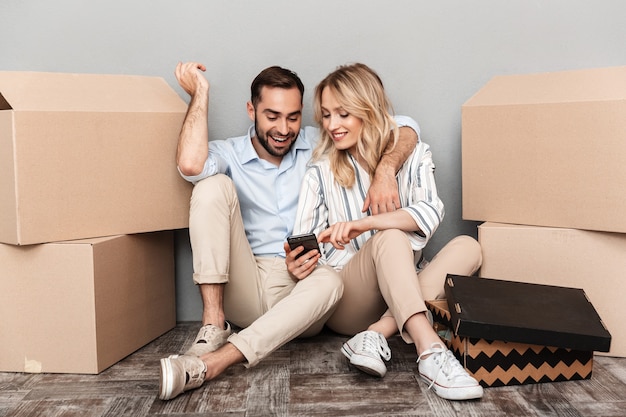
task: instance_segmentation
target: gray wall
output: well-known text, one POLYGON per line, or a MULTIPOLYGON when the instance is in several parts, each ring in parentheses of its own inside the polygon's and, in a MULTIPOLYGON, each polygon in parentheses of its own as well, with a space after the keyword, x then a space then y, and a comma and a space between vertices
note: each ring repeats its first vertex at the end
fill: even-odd
MULTIPOLYGON (((626 3, 622 0, 477 0, 421 1, 326 0, 306 1, 282 0, 251 1, 171 0, 0 0, 0 70, 20 70, 151 75, 163 77, 187 100, 172 74, 177 61, 198 60, 208 67, 207 75, 211 83, 210 136, 215 139, 244 133, 249 121, 244 110, 251 79, 263 68, 277 63, 297 71, 307 86, 305 122, 310 123, 310 93, 316 82, 341 63, 361 61, 376 69, 383 78, 397 113, 411 115, 422 124, 422 139, 433 147, 438 185, 448 214, 430 246, 431 254, 453 236, 461 233, 476 234, 476 223, 461 221, 460 106, 494 75, 626 65, 626 3)), ((191 254, 186 230, 177 232, 177 295, 179 320, 200 320, 201 303, 191 280, 191 254)))

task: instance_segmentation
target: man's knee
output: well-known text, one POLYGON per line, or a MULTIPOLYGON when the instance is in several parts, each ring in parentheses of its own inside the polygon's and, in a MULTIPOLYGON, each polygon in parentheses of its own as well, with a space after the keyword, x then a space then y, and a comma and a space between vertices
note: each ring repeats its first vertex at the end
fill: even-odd
POLYGON ((216 174, 199 181, 193 188, 191 199, 191 207, 206 206, 210 206, 218 202, 228 201, 232 198, 236 196, 236 190, 233 181, 227 176, 223 174, 216 174))
POLYGON ((330 299, 338 302, 343 294, 343 281, 340 275, 333 269, 327 266, 318 266, 309 278, 314 279, 315 281, 315 289, 321 294, 325 294, 330 299))

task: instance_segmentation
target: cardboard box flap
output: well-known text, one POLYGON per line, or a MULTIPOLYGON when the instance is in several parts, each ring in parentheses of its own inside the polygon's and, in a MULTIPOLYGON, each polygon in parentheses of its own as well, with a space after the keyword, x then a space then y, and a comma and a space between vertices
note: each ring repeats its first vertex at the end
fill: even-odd
POLYGON ((0 72, 0 92, 9 108, 19 111, 51 111, 102 112, 136 112, 140 111, 153 112, 173 112, 186 111, 186 104, 174 90, 160 77, 113 75, 28 72, 0 72))
POLYGON ((562 102, 604 101, 626 100, 626 66, 604 68, 533 74, 496 76, 489 81, 477 93, 464 103, 463 107, 498 105, 540 104, 562 102))
POLYGON ((608 352, 610 347, 611 336, 582 289, 516 282, 495 279, 448 275, 445 284, 445 291, 454 332, 460 336, 473 337, 489 340, 499 340, 582 350, 608 352))
POLYGON ((11 110, 12 108, 2 94, 0 92, 0 111, 3 110, 11 110))
POLYGON ((18 225, 19 219, 17 213, 17 191, 13 186, 16 178, 15 163, 14 159, 15 145, 12 141, 6 141, 2 138, 11 137, 13 130, 13 113, 10 111, 0 111, 0 193, 2 197, 0 201, 0 237, 6 236, 11 240, 17 240, 18 228, 14 225, 18 225), (11 190, 4 193, 3 190, 11 190))

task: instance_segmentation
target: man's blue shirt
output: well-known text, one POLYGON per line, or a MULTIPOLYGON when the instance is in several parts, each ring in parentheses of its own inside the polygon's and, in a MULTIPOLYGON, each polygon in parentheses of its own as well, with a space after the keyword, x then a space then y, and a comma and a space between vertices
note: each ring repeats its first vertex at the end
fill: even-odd
POLYGON ((254 126, 251 126, 247 135, 228 139, 211 141, 209 145, 209 155, 202 173, 194 177, 182 176, 187 180, 194 183, 209 176, 219 173, 228 175, 233 181, 236 187, 247 237, 254 254, 258 256, 285 256, 283 244, 292 231, 295 219, 301 182, 315 146, 319 138, 319 129, 311 127, 301 129, 295 143, 278 166, 259 158, 252 144, 251 138, 254 134, 254 126))

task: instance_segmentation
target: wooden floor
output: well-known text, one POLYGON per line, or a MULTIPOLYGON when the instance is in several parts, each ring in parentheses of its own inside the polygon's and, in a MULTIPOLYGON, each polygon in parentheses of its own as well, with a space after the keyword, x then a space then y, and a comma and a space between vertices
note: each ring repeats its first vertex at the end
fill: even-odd
POLYGON ((180 323, 175 329, 98 375, 79 375, 0 373, 0 416, 38 417, 53 416, 107 417, 130 416, 308 416, 464 416, 485 417, 518 416, 620 416, 626 416, 626 359, 595 356, 593 374, 590 380, 491 388, 486 389, 482 401, 452 402, 440 398, 416 380, 415 354, 412 346, 406 345, 397 337, 389 341, 393 354, 386 377, 379 379, 364 374, 349 366, 339 349, 345 338, 329 332, 311 339, 293 341, 253 368, 233 367, 220 377, 198 389, 169 401, 162 401, 157 398, 160 358, 179 351, 190 344, 199 327, 199 323, 180 323))

